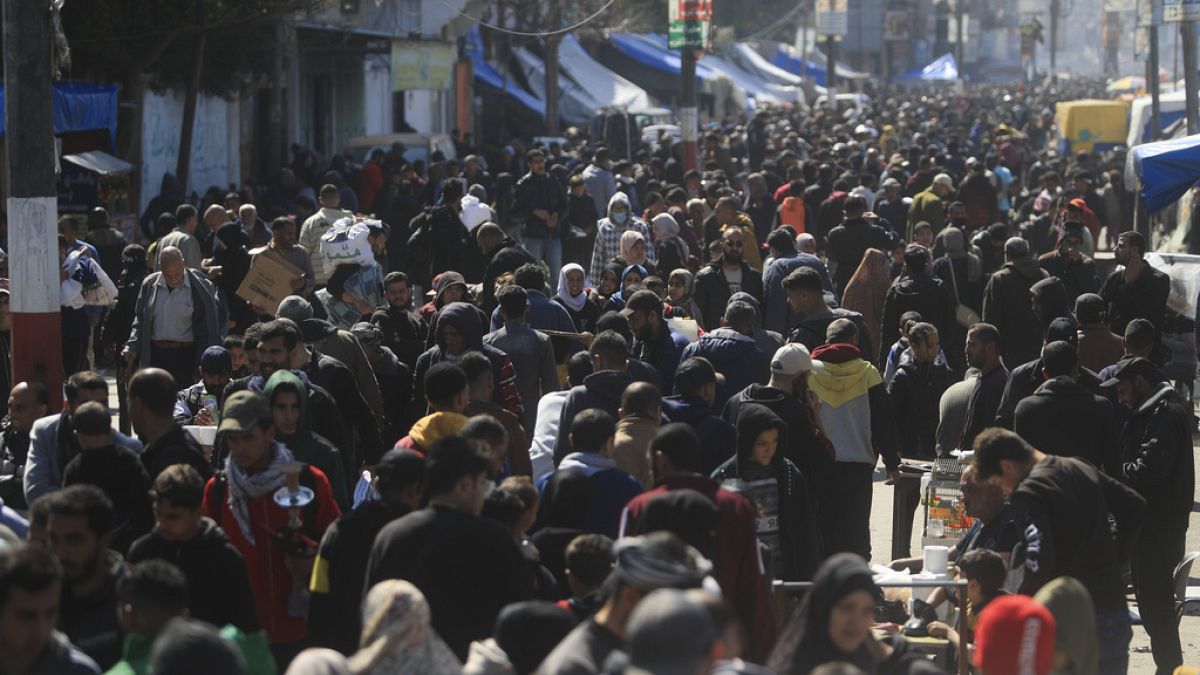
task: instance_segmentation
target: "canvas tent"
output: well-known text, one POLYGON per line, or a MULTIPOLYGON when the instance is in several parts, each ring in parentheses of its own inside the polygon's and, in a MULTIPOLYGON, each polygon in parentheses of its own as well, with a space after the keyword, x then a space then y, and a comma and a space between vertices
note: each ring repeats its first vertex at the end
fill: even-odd
POLYGON ((957 63, 953 55, 948 53, 939 57, 922 68, 893 76, 892 81, 897 82, 944 82, 957 80, 959 76, 959 71, 957 63))
POLYGON ((559 59, 561 71, 577 84, 582 86, 598 101, 605 105, 625 109, 631 112, 637 112, 647 110, 653 107, 649 96, 646 91, 632 82, 610 70, 590 56, 583 48, 573 34, 567 34, 559 46, 559 59))
POLYGON ((1143 144, 1131 149, 1126 159, 1125 178, 1127 189, 1138 190, 1145 210, 1151 214, 1159 212, 1173 204, 1200 180, 1200 134, 1177 139, 1143 144))

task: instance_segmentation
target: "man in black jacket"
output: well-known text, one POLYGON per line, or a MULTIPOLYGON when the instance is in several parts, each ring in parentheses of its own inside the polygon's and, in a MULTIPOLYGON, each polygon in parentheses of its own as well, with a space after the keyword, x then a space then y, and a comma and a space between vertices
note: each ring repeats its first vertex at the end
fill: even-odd
MULTIPOLYGON (((887 387, 894 413, 902 457, 917 459, 931 459, 935 458, 936 433, 939 417, 939 404, 943 393, 955 380, 953 373, 940 357, 940 337, 937 329, 930 323, 921 322, 913 325, 907 333, 913 359, 907 360, 902 356, 896 374, 887 387)), ((912 506, 915 510, 915 496, 912 506)))
POLYGON ((21 382, 13 387, 8 402, 8 412, 0 429, 0 502, 11 508, 23 511, 28 509, 23 490, 23 480, 30 443, 30 432, 35 421, 46 415, 49 401, 46 387, 38 381, 21 382))
POLYGON ((869 357, 873 354, 869 330, 861 313, 841 308, 830 308, 826 302, 820 275, 817 271, 807 267, 802 267, 793 271, 782 281, 791 311, 801 317, 787 336, 787 343, 798 343, 804 345, 810 352, 825 343, 828 326, 837 319, 845 318, 854 322, 858 329, 858 349, 869 357))
POLYGON ((721 464, 732 456, 736 443, 736 432, 733 424, 714 414, 713 406, 720 377, 711 363, 703 357, 693 357, 683 361, 675 373, 675 389, 677 395, 665 397, 662 402, 663 414, 670 422, 686 424, 694 430, 699 442, 698 451, 699 473, 707 477, 721 464))
POLYGON ((585 378, 582 384, 571 389, 562 408, 554 454, 555 466, 571 451, 570 435, 575 416, 584 410, 595 408, 607 412, 615 419, 619 416, 620 400, 625 388, 634 382, 634 378, 628 373, 628 343, 624 337, 613 331, 604 331, 593 340, 590 350, 593 366, 593 373, 585 378))
POLYGON ((1083 253, 1084 227, 1082 223, 1068 220, 1064 225, 1056 250, 1043 254, 1038 258, 1039 266, 1052 276, 1060 279, 1065 287, 1068 301, 1072 306, 1079 296, 1086 293, 1094 293, 1101 287, 1093 259, 1083 253))
POLYGON ((840 298, 847 284, 857 269, 867 249, 873 248, 886 252, 892 249, 892 240, 884 229, 866 220, 863 216, 867 209, 866 200, 859 195, 846 197, 844 204, 845 219, 841 224, 831 229, 827 236, 827 250, 830 262, 834 263, 833 277, 836 293, 840 298))
POLYGON ((1126 673, 1128 662, 1128 644, 1132 636, 1121 568, 1129 560, 1146 514, 1146 501, 1134 491, 1081 459, 1050 456, 1034 448, 1012 432, 1001 429, 987 429, 974 440, 974 464, 979 480, 997 484, 1009 497, 1022 538, 1015 550, 1007 590, 1031 596, 1052 579, 1064 576, 1076 577, 1089 591, 1095 608, 1100 672, 1126 673), (1115 539, 1109 518, 1116 522, 1115 539))
POLYGON ((174 419, 174 408, 177 391, 175 381, 167 371, 155 368, 148 368, 135 373, 129 384, 129 415, 134 429, 145 445, 141 460, 152 483, 161 472, 171 465, 183 463, 193 467, 205 478, 212 476, 212 465, 195 442, 174 419))
POLYGON ((377 326, 382 333, 383 345, 390 349, 411 371, 415 368, 416 360, 426 348, 428 326, 421 319, 411 308, 412 288, 409 277, 402 271, 392 271, 384 278, 384 296, 388 304, 376 310, 371 317, 371 322, 377 326))
POLYGON ((522 239, 534 258, 545 260, 549 268, 552 291, 556 287, 559 271, 562 265, 562 241, 569 232, 569 226, 560 222, 561 216, 566 209, 566 188, 546 172, 546 159, 543 151, 534 149, 527 154, 530 172, 517 181, 511 215, 514 221, 523 223, 522 239))
POLYGON ((1083 458, 1111 475, 1117 475, 1116 450, 1118 432, 1112 405, 1108 400, 1093 393, 1076 380, 1079 372, 1075 345, 1064 341, 1057 341, 1047 344, 1039 361, 1041 365, 1039 376, 1044 381, 1029 395, 1021 399, 1016 405, 1012 429, 1031 445, 1050 455, 1083 458))
POLYGON ((1006 264, 989 279, 984 294, 982 320, 996 327, 999 332, 1001 343, 1001 353, 1006 367, 1013 368, 1036 358, 1040 347, 1044 324, 1040 323, 1033 310, 1030 298, 1030 289, 1037 282, 1047 277, 1046 272, 1039 267, 1035 258, 1029 256, 1029 243, 1023 239, 1012 237, 1004 244, 1006 264))
POLYGON ((428 600, 433 629, 464 662, 471 642, 491 636, 499 611, 506 605, 530 598, 533 584, 528 565, 510 534, 497 524, 479 517, 487 490, 487 476, 490 460, 476 451, 466 439, 450 435, 437 441, 429 454, 427 489, 429 493, 428 506, 388 524, 378 533, 367 559, 365 593, 382 580, 403 578, 417 586, 428 600))
POLYGON ((130 549, 127 559, 132 565, 150 559, 160 559, 179 567, 187 579, 189 616, 217 626, 232 624, 247 634, 260 629, 244 557, 232 546, 222 528, 202 514, 202 498, 206 479, 188 465, 173 465, 164 470, 153 483, 150 494, 154 504, 155 527, 152 531, 134 542, 130 549))
MULTIPOLYGON (((1035 392, 1044 381, 1042 356, 1039 354, 1038 358, 1011 369, 996 411, 994 425, 1009 429, 1013 428, 1015 413, 1018 403, 1035 392)), ((1073 321, 1061 317, 1052 321, 1046 331, 1043 347, 1053 342, 1064 341, 1074 349, 1078 349, 1078 335, 1073 321)), ((1077 368, 1073 377, 1083 388, 1093 393, 1098 393, 1100 381, 1096 374, 1084 368, 1077 368)))
POLYGON ((1193 502, 1194 482, 1194 464, 1191 435, 1194 425, 1190 408, 1184 406, 1170 385, 1158 381, 1158 368, 1144 357, 1121 362, 1115 374, 1104 386, 1115 388, 1119 401, 1134 412, 1122 433, 1118 478, 1146 499, 1146 520, 1138 538, 1132 561, 1133 581, 1143 622, 1150 637, 1158 673, 1169 673, 1182 663, 1177 621, 1174 612, 1173 569, 1183 557, 1186 532, 1193 502))
POLYGON ((436 276, 448 270, 461 269, 469 234, 460 218, 463 189, 462 184, 456 178, 448 178, 441 183, 441 203, 430 210, 424 211, 409 223, 412 234, 409 239, 405 269, 412 276, 413 284, 428 289, 436 276))
POLYGON ((741 229, 731 226, 721 235, 723 250, 720 262, 712 262, 702 269, 696 277, 694 297, 704 321, 703 328, 708 331, 718 328, 730 296, 738 292, 747 292, 761 304, 764 296, 761 272, 750 267, 743 259, 744 247, 744 235, 741 229))
POLYGON ((405 449, 392 449, 374 468, 371 490, 379 498, 366 501, 354 510, 343 515, 326 530, 319 547, 310 588, 312 602, 308 618, 310 635, 317 644, 350 655, 358 648, 361 629, 360 611, 362 584, 369 554, 379 532, 388 524, 418 509, 423 495, 426 472, 425 460, 415 452, 405 449))
POLYGON ((1117 263, 1125 267, 1110 274, 1105 280, 1099 293, 1107 305, 1106 317, 1112 332, 1121 335, 1131 320, 1141 318, 1149 320, 1159 331, 1155 349, 1155 361, 1164 362, 1159 357, 1162 351, 1161 333, 1170 289, 1170 278, 1164 273, 1150 266, 1144 259, 1146 240, 1142 234, 1134 231, 1120 233, 1114 255, 1117 263))
MULTIPOLYGON (((961 330, 956 320, 954 295, 942 280, 930 274, 928 270, 931 262, 930 250, 918 244, 910 244, 905 250, 904 274, 887 291, 884 302, 877 364, 885 364, 892 346, 900 336, 900 317, 907 312, 916 311, 926 323, 931 324, 940 336, 949 336, 951 332, 961 330)), ((961 364, 960 355, 948 355, 954 363, 961 364)))
POLYGON ((488 317, 498 305, 495 295, 495 281, 501 274, 514 272, 524 264, 539 264, 532 254, 505 233, 501 227, 494 223, 488 222, 480 225, 476 231, 475 236, 480 250, 489 261, 484 272, 480 297, 480 307, 488 317))

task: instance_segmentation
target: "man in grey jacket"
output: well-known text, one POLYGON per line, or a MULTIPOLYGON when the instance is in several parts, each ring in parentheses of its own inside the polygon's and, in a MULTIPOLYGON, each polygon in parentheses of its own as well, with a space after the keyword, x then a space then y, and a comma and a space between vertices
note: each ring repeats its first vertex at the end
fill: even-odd
MULTIPOLYGON (((64 384, 66 401, 60 414, 43 417, 35 422, 30 433, 31 438, 24 479, 24 492, 27 503, 32 504, 38 497, 62 488, 64 470, 68 462, 80 453, 80 448, 72 431, 71 416, 76 408, 86 402, 95 402, 108 405, 108 389, 106 380, 97 373, 90 371, 80 371, 70 376, 64 384)), ((140 454, 142 450, 142 443, 115 431, 114 443, 140 454)))
POLYGON ((500 304, 499 309, 505 321, 502 327, 484 336, 484 342, 506 353, 512 362, 516 379, 516 386, 523 401, 529 401, 521 417, 522 426, 530 433, 535 428, 537 417, 537 405, 532 402, 541 401, 542 396, 561 389, 556 367, 553 348, 548 337, 531 328, 525 321, 528 305, 528 295, 525 289, 515 284, 501 288, 497 295, 500 304))
POLYGON ((181 389, 196 381, 196 367, 205 349, 222 343, 224 314, 213 284, 198 271, 185 267, 183 253, 178 249, 169 245, 160 252, 160 271, 150 274, 143 280, 135 307, 132 328, 123 353, 124 360, 132 370, 148 367, 162 368, 171 374, 181 389))

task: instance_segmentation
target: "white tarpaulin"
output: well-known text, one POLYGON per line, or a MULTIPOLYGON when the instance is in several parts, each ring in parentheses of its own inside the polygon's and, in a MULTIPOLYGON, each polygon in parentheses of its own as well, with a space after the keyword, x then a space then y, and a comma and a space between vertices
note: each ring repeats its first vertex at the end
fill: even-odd
MULTIPOLYGON (((596 110, 605 105, 597 101, 589 91, 584 89, 569 79, 561 75, 558 79, 559 93, 559 116, 569 124, 587 124, 596 110)), ((524 47, 513 48, 513 54, 531 92, 541 101, 546 101, 545 82, 545 68, 543 60, 524 47)))
POLYGON ((645 90, 610 70, 590 56, 579 43, 575 36, 569 34, 564 37, 559 48, 559 60, 561 71, 576 83, 586 88, 595 100, 606 106, 612 106, 626 109, 630 112, 644 111, 653 107, 649 96, 645 90))

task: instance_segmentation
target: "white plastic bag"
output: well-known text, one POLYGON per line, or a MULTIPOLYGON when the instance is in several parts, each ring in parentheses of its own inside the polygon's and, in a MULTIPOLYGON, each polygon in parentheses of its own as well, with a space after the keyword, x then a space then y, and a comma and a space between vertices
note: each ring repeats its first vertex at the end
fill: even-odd
POLYGON ((366 265, 373 262, 374 258, 368 238, 370 227, 366 221, 355 222, 349 218, 342 218, 335 222, 319 239, 320 252, 327 269, 343 264, 355 264, 366 265))
POLYGON ((473 232, 475 228, 485 222, 492 220, 493 216, 491 207, 483 203, 482 204, 476 196, 468 195, 461 198, 460 203, 462 210, 460 214, 460 219, 469 232, 473 232))
POLYGON ((83 297, 85 304, 93 306, 107 307, 115 303, 118 297, 118 290, 107 274, 99 264, 93 260, 90 266, 97 279, 97 283, 83 287, 83 297))

